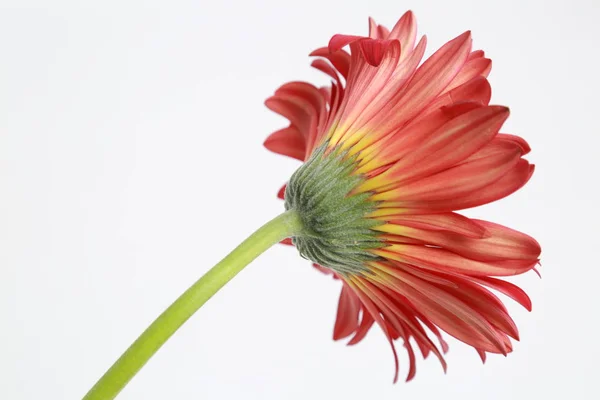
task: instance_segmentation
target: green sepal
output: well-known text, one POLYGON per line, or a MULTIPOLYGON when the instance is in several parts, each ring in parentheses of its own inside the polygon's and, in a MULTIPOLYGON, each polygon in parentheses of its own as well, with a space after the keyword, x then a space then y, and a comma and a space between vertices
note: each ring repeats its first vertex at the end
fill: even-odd
POLYGON ((353 174, 356 168, 356 157, 338 149, 328 149, 326 143, 313 152, 311 157, 292 176, 286 189, 285 198, 285 206, 287 210, 295 210, 302 221, 303 234, 293 237, 293 242, 303 257, 342 274, 360 274, 366 270, 365 262, 380 259, 369 250, 380 248, 385 245, 373 228, 383 223, 367 216, 376 209, 377 203, 369 200, 371 193, 351 194, 353 190, 367 179, 362 175, 353 174))

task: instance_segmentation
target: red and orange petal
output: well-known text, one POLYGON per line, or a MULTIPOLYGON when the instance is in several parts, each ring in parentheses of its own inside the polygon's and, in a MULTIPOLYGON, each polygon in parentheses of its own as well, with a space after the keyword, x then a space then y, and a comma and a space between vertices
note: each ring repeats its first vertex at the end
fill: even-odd
MULTIPOLYGON (((424 358, 433 353, 446 366, 443 355, 448 349, 439 329, 475 348, 484 361, 487 352, 505 354, 512 350, 510 338, 518 340, 518 330, 502 302, 490 289, 506 295, 531 311, 531 301, 522 289, 497 277, 520 274, 536 268, 541 251, 539 244, 530 236, 500 225, 459 215, 455 211, 485 204, 507 196, 522 187, 531 177, 535 167, 523 158, 531 149, 523 138, 499 132, 509 113, 506 107, 490 105, 491 89, 487 77, 491 69, 491 62, 480 49, 473 51, 470 31, 466 32, 447 43, 421 64, 427 42, 425 36, 418 40, 414 15, 408 11, 390 31, 369 18, 369 37, 335 35, 326 46, 310 53, 317 58, 311 65, 332 78, 331 87, 321 88, 302 82, 293 82, 282 86, 266 103, 270 109, 286 117, 291 122, 288 127, 272 134, 264 144, 269 150, 304 161, 320 146, 339 147, 357 159, 354 173, 366 178, 352 193, 369 193, 378 208, 366 217, 380 221, 378 237, 387 245, 371 252, 381 257, 380 261, 367 263, 365 273, 358 275, 339 274, 326 267, 314 265, 321 271, 341 280, 342 286, 333 336, 335 340, 350 337, 349 344, 359 343, 374 324, 380 325, 392 347, 399 372, 394 341, 401 338, 411 360, 407 378, 411 380, 416 372, 414 342, 424 358)), ((285 186, 277 194, 283 199, 285 186)))

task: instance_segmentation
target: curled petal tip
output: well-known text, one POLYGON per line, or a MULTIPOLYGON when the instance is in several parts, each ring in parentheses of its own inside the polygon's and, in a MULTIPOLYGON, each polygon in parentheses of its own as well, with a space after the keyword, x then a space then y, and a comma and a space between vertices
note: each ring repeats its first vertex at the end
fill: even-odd
POLYGON ((328 48, 324 47, 313 50, 309 54, 310 57, 317 56, 323 56, 327 51, 328 53, 328 48))
POLYGON ((336 51, 340 50, 347 45, 356 41, 363 39, 363 37, 359 36, 351 35, 335 34, 330 40, 328 46, 329 51, 332 53, 336 51))
POLYGON ((367 62, 371 65, 376 67, 380 65, 383 59, 388 51, 396 51, 399 55, 400 51, 400 42, 397 40, 387 40, 369 39, 365 39, 360 41, 361 51, 367 62))

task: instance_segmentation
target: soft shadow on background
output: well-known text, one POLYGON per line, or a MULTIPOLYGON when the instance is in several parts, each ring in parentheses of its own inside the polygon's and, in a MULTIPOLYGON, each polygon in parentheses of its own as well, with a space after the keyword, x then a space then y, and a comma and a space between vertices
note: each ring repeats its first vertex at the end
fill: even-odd
MULTIPOLYGON (((468 28, 473 31, 474 44, 492 58, 493 103, 511 106, 512 114, 503 131, 525 137, 534 149, 527 157, 538 165, 535 176, 523 190, 498 203, 466 212, 528 232, 542 243, 542 281, 533 272, 515 279, 533 298, 532 314, 505 300, 522 334, 509 357, 491 356, 484 367, 475 351, 452 339, 447 376, 434 358, 419 362, 415 381, 392 385, 393 359, 388 344, 378 328, 354 348, 331 340, 340 284, 316 272, 290 248, 278 246, 266 253, 217 295, 174 336, 120 395, 122 399, 431 399, 439 397, 469 399, 600 398, 594 383, 598 351, 597 283, 600 278, 597 251, 598 203, 598 49, 600 5, 596 0, 554 1, 260 1, 101 2, 91 6, 75 1, 4 1, 0 3, 0 298, 0 399, 79 399, 142 330, 189 285, 259 225, 281 212, 283 205, 274 196, 299 163, 267 152, 261 145, 266 135, 288 123, 263 107, 263 101, 284 81, 307 80, 327 85, 327 78, 310 67, 309 51, 324 45, 334 33, 366 34, 368 15, 391 27, 407 8, 416 12, 420 33, 429 36, 429 53, 468 28)), ((401 358, 401 374, 406 374, 408 362, 401 358)))

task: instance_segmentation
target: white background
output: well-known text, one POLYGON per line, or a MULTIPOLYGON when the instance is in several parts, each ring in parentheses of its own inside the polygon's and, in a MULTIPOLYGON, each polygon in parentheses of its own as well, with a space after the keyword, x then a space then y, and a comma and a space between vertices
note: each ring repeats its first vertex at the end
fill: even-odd
MULTIPOLYGON (((94 2, 66 1, 38 2, 2 0, 0 10, 0 399, 78 399, 149 323, 189 285, 257 227, 283 210, 274 193, 299 164, 268 152, 261 145, 267 135, 287 123, 264 107, 262 102, 284 81, 303 79, 326 85, 327 79, 309 67, 308 53, 337 33, 366 34, 368 15, 390 27, 408 7, 416 12, 420 32, 429 35, 429 52, 467 29, 473 30, 474 44, 495 61, 490 79, 494 88, 493 103, 509 105, 513 111, 504 131, 524 136, 534 148, 528 158, 537 164, 536 175, 522 191, 500 202, 467 213, 511 226, 535 236, 543 246, 541 280, 532 273, 513 279, 527 290, 535 302, 532 314, 506 300, 522 334, 509 358, 493 355, 483 366, 473 350, 451 339, 447 376, 434 358, 419 362, 415 381, 392 385, 393 358, 379 328, 354 348, 331 339, 340 285, 316 272, 290 248, 276 245, 220 292, 173 337, 119 396, 123 399, 323 399, 466 399, 600 398, 597 381, 599 323, 598 198, 600 3, 596 0, 548 1, 272 1, 94 2)), ((407 359, 402 357, 401 375, 407 372, 407 359)))

